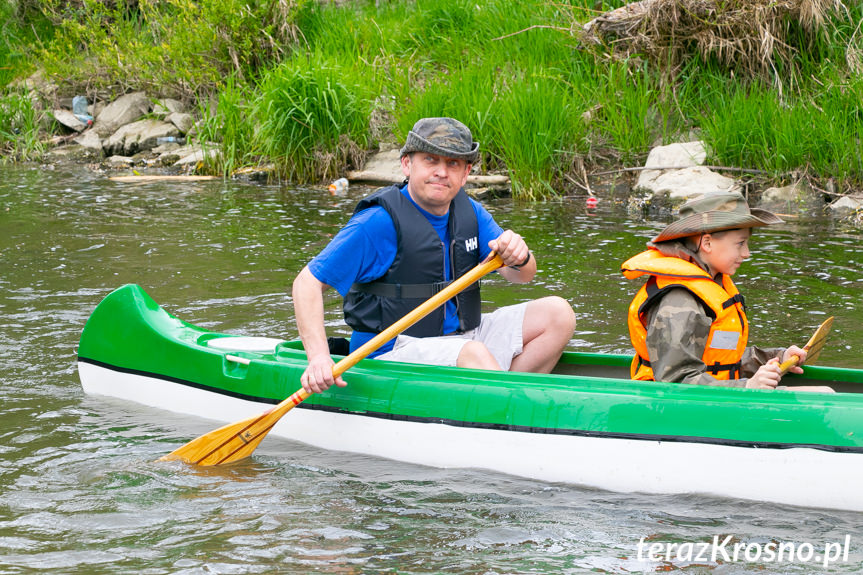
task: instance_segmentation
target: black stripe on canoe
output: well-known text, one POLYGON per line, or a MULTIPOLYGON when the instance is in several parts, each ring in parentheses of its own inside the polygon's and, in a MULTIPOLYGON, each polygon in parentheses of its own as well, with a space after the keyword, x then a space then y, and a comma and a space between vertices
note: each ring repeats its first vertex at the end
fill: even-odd
MULTIPOLYGON (((415 416, 366 411, 355 411, 324 405, 302 402, 293 409, 306 409, 396 421, 441 424, 456 427, 510 431, 539 434, 575 436, 593 438, 624 439, 642 441, 689 443, 765 449, 777 449, 808 448, 837 453, 863 453, 863 446, 841 446, 818 444, 753 441, 707 437, 628 433, 540 427, 504 424, 473 422, 440 418, 415 416)), ((114 371, 162 380, 230 397, 259 403, 276 405, 283 400, 248 395, 220 389, 178 378, 135 369, 118 367, 107 363, 78 356, 78 361, 105 368, 114 371)))

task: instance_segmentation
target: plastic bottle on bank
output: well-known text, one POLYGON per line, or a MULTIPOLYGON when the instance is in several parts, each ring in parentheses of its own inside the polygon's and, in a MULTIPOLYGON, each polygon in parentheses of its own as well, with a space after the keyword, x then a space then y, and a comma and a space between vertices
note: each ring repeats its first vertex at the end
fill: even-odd
POLYGON ((88 99, 84 96, 79 95, 73 97, 72 104, 72 110, 77 119, 89 127, 93 122, 93 117, 88 114, 88 99))
POLYGON ((331 195, 337 196, 341 196, 345 195, 347 191, 349 186, 349 181, 345 178, 339 178, 333 182, 328 186, 328 190, 331 195))

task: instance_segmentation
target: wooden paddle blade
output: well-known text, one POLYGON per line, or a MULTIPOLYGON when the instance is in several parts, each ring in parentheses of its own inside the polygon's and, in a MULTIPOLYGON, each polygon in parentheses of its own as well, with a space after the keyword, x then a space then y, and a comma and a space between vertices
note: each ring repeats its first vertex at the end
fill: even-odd
POLYGON ((301 389, 270 410, 242 421, 230 424, 222 427, 195 439, 159 459, 161 461, 181 460, 192 464, 204 466, 225 464, 237 461, 250 455, 283 415, 310 395, 301 389))
POLYGON ((831 329, 834 318, 831 316, 821 324, 807 344, 804 349, 807 351, 807 362, 812 362, 816 360, 820 354, 824 346, 831 329))
MULTIPOLYGON (((816 360, 823 348, 832 326, 834 318, 832 315, 824 321, 818 328, 804 347, 803 349, 807 352, 807 363, 816 360)), ((788 370, 799 362, 799 356, 795 356, 780 364, 780 370, 782 375, 786 374, 788 370)))

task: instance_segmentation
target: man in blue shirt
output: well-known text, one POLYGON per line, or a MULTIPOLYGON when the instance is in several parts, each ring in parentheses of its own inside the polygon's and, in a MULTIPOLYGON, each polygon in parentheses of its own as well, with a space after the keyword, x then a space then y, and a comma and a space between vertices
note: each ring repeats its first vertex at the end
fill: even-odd
MULTIPOLYGON (((498 252, 506 266, 498 272, 511 283, 528 283, 536 273, 536 261, 522 237, 511 230, 503 230, 479 203, 469 198, 463 189, 480 149, 466 126, 451 118, 427 118, 416 122, 401 151, 401 165, 407 183, 386 187, 360 201, 353 216, 332 242, 299 273, 293 284, 293 299, 299 332, 310 362, 300 381, 308 392, 321 392, 333 384, 346 385, 342 378, 333 378, 331 358, 324 327, 323 292, 333 286, 344 298, 345 321, 352 327, 351 348, 352 352, 483 260, 492 251, 498 252)), ((566 300, 553 296, 502 308, 490 314, 481 314, 479 284, 470 287, 370 356, 397 361, 500 370, 548 372, 555 366, 575 327, 575 315, 566 300)))

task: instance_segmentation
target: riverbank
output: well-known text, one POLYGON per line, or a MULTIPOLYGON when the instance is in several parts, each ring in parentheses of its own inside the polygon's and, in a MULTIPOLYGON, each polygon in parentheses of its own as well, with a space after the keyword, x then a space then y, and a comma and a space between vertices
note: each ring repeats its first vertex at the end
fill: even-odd
POLYGON ((299 0, 289 3, 260 0, 242 6, 210 1, 111 5, 96 3, 87 10, 39 2, 10 4, 0 43, 0 82, 7 81, 0 109, 0 148, 7 159, 42 159, 52 138, 67 136, 53 112, 77 94, 99 107, 123 95, 143 90, 154 103, 168 98, 181 102, 195 122, 189 141, 216 152, 191 163, 196 172, 227 176, 253 172, 292 182, 325 183, 364 167, 369 154, 401 142, 417 117, 445 114, 463 119, 483 146, 478 175, 499 174, 510 177, 513 196, 530 199, 589 193, 613 172, 632 184, 652 148, 677 142, 702 141, 708 154, 703 162, 747 177, 743 184, 762 189, 804 182, 831 199, 863 188, 860 51, 861 38, 855 27, 863 15, 860 4, 824 3, 812 23, 799 18, 803 2, 788 2, 765 13, 768 3, 753 2, 752 22, 762 24, 777 48, 767 54, 715 32, 720 26, 744 34, 747 13, 724 13, 719 8, 701 29, 675 11, 655 12, 670 0, 635 2, 646 11, 613 16, 620 2, 518 5, 501 0, 465 1, 323 3, 299 0), (678 46, 665 41, 669 30, 687 31, 678 46), (38 68, 43 80, 39 88, 24 82, 38 68), (716 44, 700 46, 690 40, 698 34, 716 44), (638 33, 626 36, 627 24, 638 33))

